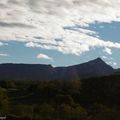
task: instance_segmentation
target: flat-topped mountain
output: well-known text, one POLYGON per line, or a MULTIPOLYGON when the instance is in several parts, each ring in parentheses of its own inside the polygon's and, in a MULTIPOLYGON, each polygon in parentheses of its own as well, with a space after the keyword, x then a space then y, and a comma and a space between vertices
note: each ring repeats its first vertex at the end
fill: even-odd
POLYGON ((13 80, 52 80, 54 76, 55 72, 54 68, 50 65, 34 64, 1 64, 0 67, 0 80, 8 79, 13 80))
POLYGON ((101 76, 113 74, 114 73, 114 69, 103 61, 102 59, 98 58, 97 59, 89 61, 90 62, 82 63, 82 64, 65 67, 52 67, 51 65, 33 64, 0 64, 0 80, 62 80, 79 79, 89 77, 101 76))

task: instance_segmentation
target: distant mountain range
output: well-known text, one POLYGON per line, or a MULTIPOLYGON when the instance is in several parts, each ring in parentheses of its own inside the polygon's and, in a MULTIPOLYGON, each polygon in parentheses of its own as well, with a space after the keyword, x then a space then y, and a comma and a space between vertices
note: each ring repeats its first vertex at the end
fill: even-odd
POLYGON ((97 59, 81 64, 65 67, 52 67, 51 65, 33 64, 11 64, 13 63, 5 64, 0 64, 0 80, 72 80, 80 79, 84 78, 91 77, 101 76, 110 75, 117 71, 118 72, 120 72, 120 69, 114 69, 103 61, 101 58, 97 58, 97 59))

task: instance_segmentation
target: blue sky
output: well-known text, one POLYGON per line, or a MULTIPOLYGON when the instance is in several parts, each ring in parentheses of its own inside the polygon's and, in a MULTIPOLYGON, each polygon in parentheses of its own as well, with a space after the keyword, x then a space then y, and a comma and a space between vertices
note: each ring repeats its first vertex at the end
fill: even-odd
POLYGON ((51 64, 54 66, 66 66, 71 65, 78 64, 100 57, 107 63, 115 68, 120 68, 120 10, 119 5, 120 7, 120 2, 117 0, 84 0, 85 1, 77 0, 62 0, 62 2, 55 0, 47 1, 49 0, 25 0, 27 1, 21 0, 5 0, 0 2, 0 7, 1 5, 0 12, 0 27, 0 63, 18 63, 51 64))

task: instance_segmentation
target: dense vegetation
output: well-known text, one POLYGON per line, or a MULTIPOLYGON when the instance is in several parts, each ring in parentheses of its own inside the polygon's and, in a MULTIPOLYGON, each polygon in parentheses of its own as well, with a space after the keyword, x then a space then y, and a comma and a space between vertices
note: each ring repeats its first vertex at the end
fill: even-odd
POLYGON ((18 81, 8 80, 0 81, 0 115, 2 116, 7 115, 7 119, 12 120, 18 120, 16 119, 23 120, 120 120, 120 75, 118 74, 110 76, 96 78, 92 78, 81 80, 70 80, 62 81, 58 80, 52 81, 18 81))

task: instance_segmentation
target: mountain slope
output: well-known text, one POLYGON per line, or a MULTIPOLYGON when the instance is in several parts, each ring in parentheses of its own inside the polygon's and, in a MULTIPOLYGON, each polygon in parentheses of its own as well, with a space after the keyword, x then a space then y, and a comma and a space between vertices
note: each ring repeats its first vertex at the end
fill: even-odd
POLYGON ((114 69, 110 66, 105 63, 104 61, 99 58, 96 59, 82 64, 72 66, 64 67, 57 67, 55 68, 50 65, 32 64, 0 64, 0 80, 7 80, 5 79, 14 80, 71 80, 84 78, 89 77, 98 76, 109 75, 113 73, 114 73, 114 69))

